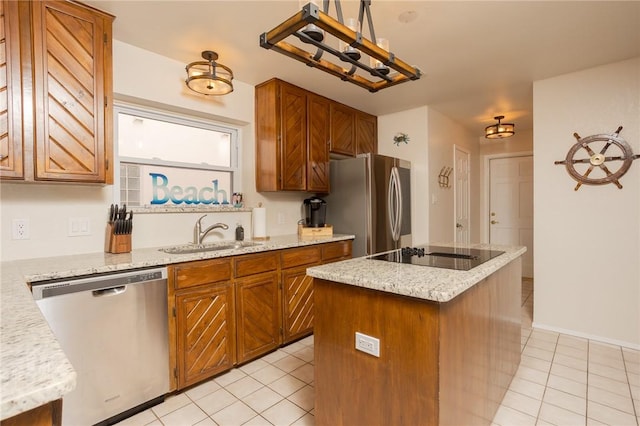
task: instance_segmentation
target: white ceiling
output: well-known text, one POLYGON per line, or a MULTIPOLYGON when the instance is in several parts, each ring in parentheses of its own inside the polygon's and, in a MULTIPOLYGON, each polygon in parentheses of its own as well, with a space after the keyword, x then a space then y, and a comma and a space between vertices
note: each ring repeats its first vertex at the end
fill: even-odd
MULTIPOLYGON (((640 56, 640 1, 426 1, 372 0, 371 9, 376 35, 390 39, 390 50, 399 58, 423 71, 422 79, 372 93, 275 52, 259 47, 259 34, 270 30, 299 10, 298 0, 276 1, 213 0, 205 1, 179 1, 157 0, 131 1, 85 0, 86 3, 115 15, 114 39, 187 63, 200 60, 201 50, 213 50, 219 53, 219 62, 233 69, 235 79, 251 84, 277 77, 375 115, 386 114, 424 105, 428 105, 457 121, 480 136, 496 115, 506 115, 506 122, 515 122, 516 130, 532 128, 533 81, 613 62, 640 56), (415 12, 415 20, 405 23, 398 18, 404 12, 415 12)), ((341 0, 344 17, 357 16, 358 1, 341 0)), ((333 0, 329 14, 335 17, 333 0)), ((369 38, 369 30, 363 29, 364 36, 369 38)))

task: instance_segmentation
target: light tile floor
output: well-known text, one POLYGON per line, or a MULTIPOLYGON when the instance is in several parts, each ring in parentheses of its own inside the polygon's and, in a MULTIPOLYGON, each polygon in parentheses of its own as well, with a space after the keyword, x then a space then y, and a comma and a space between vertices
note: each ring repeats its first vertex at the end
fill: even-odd
MULTIPOLYGON (((494 426, 540 425, 573 426, 609 425, 613 426, 640 425, 640 351, 628 349, 532 328, 533 296, 533 281, 524 279, 522 303, 522 359, 521 364, 493 421, 494 426)), ((313 335, 181 393, 167 398, 165 402, 123 421, 118 425, 177 425, 181 426, 238 425, 257 426, 314 425, 313 335)))

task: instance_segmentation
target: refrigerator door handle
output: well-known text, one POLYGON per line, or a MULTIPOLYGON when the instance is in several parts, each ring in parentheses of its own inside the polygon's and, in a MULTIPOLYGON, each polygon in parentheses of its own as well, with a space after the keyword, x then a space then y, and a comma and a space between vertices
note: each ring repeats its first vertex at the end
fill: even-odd
POLYGON ((401 203, 400 205, 401 196, 399 189, 399 174, 397 168, 393 167, 390 174, 389 180, 388 201, 388 207, 389 223, 393 240, 396 241, 399 239, 400 227, 400 223, 401 203))
POLYGON ((396 177, 397 208, 396 211, 397 216, 396 223, 396 233, 395 240, 397 241, 400 239, 402 227, 403 209, 403 196, 400 175, 399 171, 397 167, 393 167, 393 172, 396 177))

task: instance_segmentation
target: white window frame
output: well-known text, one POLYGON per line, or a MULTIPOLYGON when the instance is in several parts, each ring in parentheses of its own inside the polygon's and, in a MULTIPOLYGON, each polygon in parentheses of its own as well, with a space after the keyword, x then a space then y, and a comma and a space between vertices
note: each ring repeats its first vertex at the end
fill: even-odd
POLYGON ((239 140, 240 128, 206 119, 173 112, 116 101, 113 108, 114 126, 114 176, 113 195, 114 203, 120 203, 120 162, 184 168, 189 169, 221 171, 231 173, 231 182, 230 195, 241 190, 241 173, 240 160, 241 156, 239 140), (169 122, 181 125, 216 131, 226 132, 230 133, 230 159, 231 167, 225 167, 206 164, 200 164, 168 161, 159 159, 155 160, 133 157, 120 157, 118 151, 119 147, 118 134, 118 113, 134 115, 144 118, 169 122))

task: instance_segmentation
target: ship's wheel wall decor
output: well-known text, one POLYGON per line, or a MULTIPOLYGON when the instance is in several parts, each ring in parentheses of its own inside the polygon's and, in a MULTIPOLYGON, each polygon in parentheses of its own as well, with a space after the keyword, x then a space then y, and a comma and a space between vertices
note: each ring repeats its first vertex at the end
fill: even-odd
POLYGON ((569 150, 564 161, 554 161, 554 165, 564 164, 570 176, 578 182, 574 189, 578 190, 582 184, 593 185, 601 185, 613 183, 621 190, 623 185, 618 181, 628 170, 635 159, 640 158, 640 155, 634 155, 630 146, 619 134, 624 127, 620 126, 613 134, 601 134, 593 135, 582 138, 577 133, 573 134, 577 141, 569 150), (616 163, 620 166, 612 173, 606 163, 616 163), (593 170, 598 170, 601 177, 591 176, 593 170), (587 158, 576 158, 586 154, 582 151, 586 152, 587 158), (607 150, 611 149, 607 156, 607 150))

